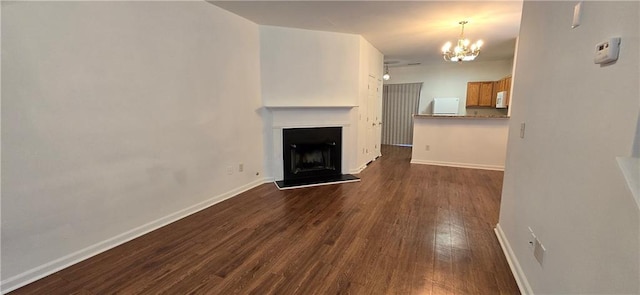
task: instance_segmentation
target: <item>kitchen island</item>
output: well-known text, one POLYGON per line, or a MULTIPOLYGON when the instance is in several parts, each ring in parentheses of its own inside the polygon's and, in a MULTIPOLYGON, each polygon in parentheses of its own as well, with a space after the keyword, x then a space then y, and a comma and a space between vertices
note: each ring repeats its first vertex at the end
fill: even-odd
POLYGON ((504 170, 509 123, 508 116, 492 115, 455 115, 449 116, 413 115, 413 146, 411 163, 494 170, 504 170))

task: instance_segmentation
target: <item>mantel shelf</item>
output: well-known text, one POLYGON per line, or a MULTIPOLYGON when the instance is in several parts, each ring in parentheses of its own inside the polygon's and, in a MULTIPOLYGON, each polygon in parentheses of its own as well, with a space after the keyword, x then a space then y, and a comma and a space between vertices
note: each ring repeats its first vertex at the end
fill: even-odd
POLYGON ((265 105, 264 107, 268 109, 312 109, 329 108, 334 109, 339 108, 343 108, 345 109, 357 107, 356 105, 321 105, 317 106, 303 105, 294 106, 290 105, 265 105))

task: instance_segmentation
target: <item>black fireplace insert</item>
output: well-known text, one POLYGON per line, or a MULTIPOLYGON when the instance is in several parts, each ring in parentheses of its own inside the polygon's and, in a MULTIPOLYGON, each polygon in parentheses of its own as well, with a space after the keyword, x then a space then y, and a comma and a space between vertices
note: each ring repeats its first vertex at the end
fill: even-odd
POLYGON ((342 143, 342 127, 323 127, 321 128, 301 128, 283 129, 283 152, 284 182, 288 184, 293 183, 300 183, 312 181, 316 179, 341 175, 342 143))
POLYGON ((342 174, 342 127, 319 127, 315 128, 299 128, 283 129, 283 165, 284 179, 275 183, 281 189, 286 189, 298 187, 309 186, 331 183, 338 183, 359 181, 359 178, 349 174, 342 174))

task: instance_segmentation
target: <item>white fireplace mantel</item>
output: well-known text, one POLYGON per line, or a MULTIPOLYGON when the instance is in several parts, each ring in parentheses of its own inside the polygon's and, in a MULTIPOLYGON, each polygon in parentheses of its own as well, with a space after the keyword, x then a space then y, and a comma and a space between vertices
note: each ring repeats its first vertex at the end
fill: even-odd
POLYGON ((358 106, 355 105, 319 105, 315 106, 307 105, 301 105, 297 106, 291 105, 265 105, 264 107, 268 109, 318 109, 327 108, 331 109, 336 108, 344 108, 348 109, 353 108, 358 106))
POLYGON ((271 134, 268 137, 270 141, 268 152, 271 176, 276 180, 281 180, 283 176, 282 150, 282 130, 289 128, 333 127, 342 127, 343 136, 342 157, 342 174, 352 173, 352 159, 355 152, 357 143, 354 139, 357 135, 351 127, 356 116, 352 109, 358 107, 351 105, 311 106, 307 105, 303 106, 281 105, 264 105, 269 114, 271 134))

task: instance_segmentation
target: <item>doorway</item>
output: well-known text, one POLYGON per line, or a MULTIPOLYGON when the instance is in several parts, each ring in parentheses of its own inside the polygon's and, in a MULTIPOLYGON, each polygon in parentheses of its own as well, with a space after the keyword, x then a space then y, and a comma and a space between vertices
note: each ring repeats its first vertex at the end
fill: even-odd
POLYGON ((404 84, 390 84, 384 85, 383 96, 382 116, 385 123, 382 127, 382 134, 381 143, 387 145, 412 146, 413 140, 413 120, 412 116, 418 112, 418 107, 422 83, 406 83, 404 84))

